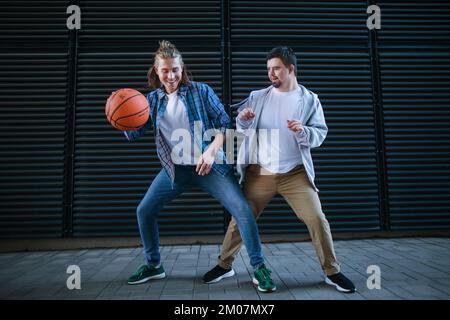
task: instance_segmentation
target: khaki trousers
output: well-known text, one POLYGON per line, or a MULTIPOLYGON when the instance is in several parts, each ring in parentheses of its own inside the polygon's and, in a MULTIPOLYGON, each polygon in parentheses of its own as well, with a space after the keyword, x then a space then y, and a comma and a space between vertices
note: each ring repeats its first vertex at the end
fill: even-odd
MULTIPOLYGON (((320 201, 317 193, 310 184, 307 175, 303 166, 298 166, 289 172, 282 174, 273 174, 269 172, 257 165, 250 165, 247 169, 243 192, 257 220, 269 202, 277 193, 281 194, 296 214, 298 218, 306 224, 314 247, 322 268, 326 275, 332 275, 340 272, 340 266, 336 259, 329 224, 322 210, 320 201)), ((234 217, 230 223, 223 242, 218 264, 223 268, 230 269, 236 256, 242 245, 242 241, 234 217)))

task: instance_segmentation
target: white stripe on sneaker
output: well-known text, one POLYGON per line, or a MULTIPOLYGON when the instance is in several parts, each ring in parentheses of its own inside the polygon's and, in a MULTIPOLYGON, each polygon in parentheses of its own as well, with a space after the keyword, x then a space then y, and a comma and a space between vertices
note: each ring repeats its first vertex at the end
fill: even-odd
POLYGON ((259 286, 259 281, 254 277, 253 276, 252 281, 253 283, 258 286, 259 287, 257 287, 259 291, 264 292, 268 292, 268 291, 272 292, 276 291, 276 286, 274 286, 274 288, 270 290, 268 290, 264 289, 259 286))
POLYGON ((223 279, 226 278, 231 277, 235 275, 235 272, 232 268, 231 270, 224 274, 208 282, 205 282, 205 284, 209 284, 218 282, 223 279))
POLYGON ((128 284, 132 284, 130 285, 137 284, 141 284, 146 282, 152 279, 162 279, 166 277, 166 275, 164 271, 163 273, 148 277, 142 279, 137 281, 132 282, 128 281, 128 284))
MULTIPOLYGON (((338 291, 347 293, 352 291, 353 290, 346 289, 341 287, 335 283, 331 281, 327 276, 325 279, 325 282, 329 285, 335 286, 338 291)), ((355 290, 356 292, 356 289, 355 290)))

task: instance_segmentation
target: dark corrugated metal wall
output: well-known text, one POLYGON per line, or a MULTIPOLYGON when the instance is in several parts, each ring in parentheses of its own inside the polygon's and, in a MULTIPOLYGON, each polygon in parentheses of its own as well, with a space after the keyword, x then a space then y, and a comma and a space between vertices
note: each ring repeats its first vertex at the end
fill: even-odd
POLYGON ((68 32, 66 26, 66 9, 69 1, 0 1, 0 41, 1 45, 0 60, 0 180, 0 234, 1 238, 50 237, 60 237, 63 223, 62 219, 64 202, 65 126, 67 106, 68 32))
MULTIPOLYGON (((208 82, 227 106, 247 96, 250 91, 268 86, 264 55, 271 47, 282 44, 291 45, 299 54, 299 82, 317 93, 321 99, 329 129, 328 137, 322 147, 313 151, 321 200, 333 231, 362 231, 448 228, 450 219, 449 130, 450 48, 448 27, 450 9, 447 3, 377 2, 382 11, 382 30, 369 32, 366 27, 366 8, 373 1, 321 2, 259 1, 7 1, 0 2, 0 57, 1 127, 0 234, 1 238, 138 235, 134 210, 160 168, 151 131, 138 142, 130 143, 106 122, 103 111, 105 100, 113 90, 128 86, 146 93, 146 74, 159 39, 172 40, 183 53, 185 61, 195 80, 208 82), (81 30, 69 32, 66 28, 66 7, 77 3, 81 9, 81 30)), ((160 215, 160 235, 223 235, 226 219, 225 212, 218 202, 199 190, 191 190, 171 203, 160 215)), ((261 233, 307 232, 281 197, 275 197, 260 220, 261 233)))
POLYGON ((383 10, 383 26, 379 33, 379 46, 381 81, 386 142, 386 154, 390 216, 390 227, 394 230, 408 230, 446 228, 450 228, 450 66, 450 3, 443 1, 430 3, 424 2, 383 1, 379 3, 383 10))

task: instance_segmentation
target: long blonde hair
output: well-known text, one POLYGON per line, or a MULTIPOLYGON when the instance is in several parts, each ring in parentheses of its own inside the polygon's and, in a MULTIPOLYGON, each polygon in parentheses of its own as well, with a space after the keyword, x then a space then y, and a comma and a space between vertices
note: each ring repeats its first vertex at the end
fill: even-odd
POLYGON ((154 62, 152 66, 149 70, 147 74, 148 84, 151 89, 155 89, 160 87, 161 83, 158 76, 156 72, 157 65, 159 64, 160 59, 170 59, 179 58, 180 63, 183 69, 182 72, 182 78, 179 84, 189 85, 191 80, 190 79, 187 72, 186 67, 183 62, 181 53, 178 50, 172 43, 166 40, 159 41, 159 48, 155 53, 154 62))

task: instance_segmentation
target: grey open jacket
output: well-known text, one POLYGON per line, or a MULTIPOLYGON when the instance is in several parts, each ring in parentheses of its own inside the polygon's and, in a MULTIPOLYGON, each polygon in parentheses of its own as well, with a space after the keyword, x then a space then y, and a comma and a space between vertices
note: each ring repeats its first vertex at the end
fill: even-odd
MULTIPOLYGON (((300 121, 303 125, 303 132, 295 134, 302 159, 309 180, 316 191, 319 191, 314 182, 315 172, 310 150, 321 145, 325 139, 328 131, 322 107, 317 95, 299 84, 300 102, 298 106, 300 110, 300 121)), ((240 111, 245 108, 251 108, 256 115, 252 120, 244 121, 236 120, 238 132, 244 135, 243 140, 238 144, 237 171, 240 177, 239 181, 241 184, 244 180, 246 167, 251 163, 256 163, 257 149, 257 127, 263 108, 271 108, 266 103, 267 96, 272 86, 263 89, 251 92, 248 98, 237 104, 230 106, 240 111)))

